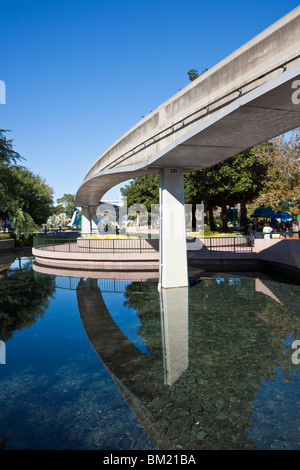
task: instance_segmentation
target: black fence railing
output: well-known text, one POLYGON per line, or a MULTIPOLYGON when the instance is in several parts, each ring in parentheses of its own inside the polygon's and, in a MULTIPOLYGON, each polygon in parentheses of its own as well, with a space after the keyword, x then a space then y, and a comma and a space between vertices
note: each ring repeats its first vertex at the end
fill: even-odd
MULTIPOLYGON (((223 251, 230 252, 251 252, 253 248, 253 237, 249 236, 212 236, 208 237, 204 237, 200 239, 204 245, 202 247, 198 245, 195 248, 204 252, 206 251, 217 252, 223 251)), ((193 251, 193 246, 188 244, 188 249, 193 251)))
POLYGON ((49 237, 36 237, 33 241, 33 247, 37 249, 56 252, 89 253, 141 253, 154 252, 158 250, 158 240, 132 239, 106 239, 86 238, 68 239, 49 237))
MULTIPOLYGON (((159 239, 154 239, 132 238, 122 239, 120 238, 112 239, 81 237, 71 239, 49 236, 38 236, 33 238, 33 247, 36 249, 57 252, 88 253, 151 253, 159 251, 159 239)), ((225 236, 223 237, 213 237, 191 238, 187 239, 187 249, 190 251, 208 251, 215 252, 219 251, 240 252, 247 252, 252 251, 253 245, 253 237, 249 236, 225 236)))

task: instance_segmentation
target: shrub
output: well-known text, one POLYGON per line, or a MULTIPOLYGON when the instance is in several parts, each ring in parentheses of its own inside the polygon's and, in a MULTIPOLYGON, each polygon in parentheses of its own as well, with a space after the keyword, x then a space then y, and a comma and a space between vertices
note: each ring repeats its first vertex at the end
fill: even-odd
POLYGON ((10 234, 6 233, 0 233, 0 240, 6 240, 11 238, 10 234))

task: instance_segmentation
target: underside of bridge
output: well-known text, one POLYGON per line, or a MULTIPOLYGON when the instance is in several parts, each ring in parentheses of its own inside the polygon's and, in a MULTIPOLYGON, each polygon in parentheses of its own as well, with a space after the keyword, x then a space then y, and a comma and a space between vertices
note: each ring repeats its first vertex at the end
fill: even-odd
POLYGON ((89 231, 90 221, 102 196, 113 186, 129 179, 144 175, 160 173, 160 288, 188 286, 185 226, 183 172, 197 170, 212 166, 263 142, 300 126, 300 6, 290 13, 198 79, 184 90, 158 108, 157 112, 136 126, 98 159, 88 172, 76 195, 75 203, 83 208, 83 232, 89 231), (170 231, 170 225, 176 212, 176 230, 170 231), (208 92, 213 85, 218 82, 218 91, 208 92), (173 111, 172 119, 168 119, 171 107, 173 111), (194 98, 193 103, 185 105, 194 98), (204 102, 201 95, 203 89, 204 102))

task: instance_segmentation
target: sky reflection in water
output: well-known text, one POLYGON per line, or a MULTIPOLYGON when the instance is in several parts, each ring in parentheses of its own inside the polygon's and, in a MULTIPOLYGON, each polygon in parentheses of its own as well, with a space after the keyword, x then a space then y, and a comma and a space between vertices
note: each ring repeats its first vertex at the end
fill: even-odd
POLYGON ((292 342, 300 337, 300 285, 294 282, 272 278, 261 273, 201 273, 192 280, 189 290, 171 289, 160 296, 156 281, 94 279, 59 276, 33 271, 31 257, 2 260, 0 284, 1 301, 0 337, 6 344, 6 364, 0 365, 0 445, 5 448, 54 449, 250 449, 300 449, 300 403, 299 366, 292 363, 292 342))

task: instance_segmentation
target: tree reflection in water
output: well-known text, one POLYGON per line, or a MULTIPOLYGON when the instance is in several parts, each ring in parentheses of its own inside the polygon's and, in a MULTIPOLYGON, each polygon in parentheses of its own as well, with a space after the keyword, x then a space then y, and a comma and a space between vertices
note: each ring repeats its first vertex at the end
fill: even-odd
POLYGON ((55 276, 48 276, 43 283, 39 283, 35 282, 34 275, 32 268, 32 261, 29 260, 21 265, 21 258, 19 256, 16 269, 10 269, 10 264, 6 266, 0 271, 0 338, 4 341, 11 339, 15 331, 30 326, 36 322, 36 320, 42 317, 44 312, 48 307, 50 299, 53 298, 55 290, 55 276))
MULTIPOLYGON (((260 445, 247 437, 247 430, 252 427, 253 400, 262 383, 274 379, 279 368, 286 384, 296 369, 291 362, 290 342, 300 334, 299 321, 290 298, 288 308, 284 304, 284 285, 280 285, 281 303, 260 291, 256 291, 255 276, 223 274, 217 275, 208 274, 189 287, 188 312, 181 313, 188 316, 188 331, 186 348, 188 360, 179 377, 170 386, 166 380, 165 367, 173 367, 165 357, 167 343, 178 345, 176 354, 183 355, 183 338, 171 337, 177 331, 173 324, 172 332, 163 325, 168 319, 161 311, 161 302, 156 283, 132 283, 126 287, 124 305, 135 309, 140 321, 139 335, 150 353, 149 358, 138 351, 131 352, 124 336, 121 341, 120 330, 113 325, 99 291, 92 294, 82 279, 77 291, 80 313, 88 335, 90 326, 94 332, 91 341, 99 355, 110 371, 124 387, 137 397, 141 405, 149 411, 156 425, 176 449, 217 449, 256 448, 260 445), (110 323, 109 334, 105 327, 110 323)), ((300 297, 300 286, 292 286, 296 304, 300 297)), ((170 323, 181 320, 178 311, 175 317, 169 307, 170 323)), ((170 289, 169 306, 177 289, 170 289)), ((174 359, 175 346, 169 358, 174 359)), ((175 296, 172 304, 176 306, 175 296)))

